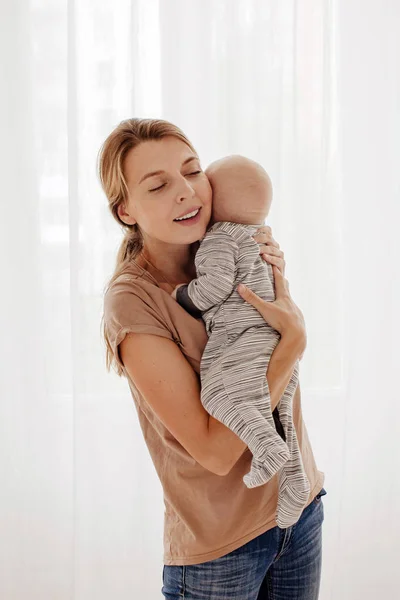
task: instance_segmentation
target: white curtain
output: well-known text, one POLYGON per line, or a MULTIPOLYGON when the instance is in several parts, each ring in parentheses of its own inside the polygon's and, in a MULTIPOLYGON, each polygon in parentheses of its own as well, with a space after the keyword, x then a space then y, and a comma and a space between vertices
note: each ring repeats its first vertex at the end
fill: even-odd
POLYGON ((2 0, 0 21, 1 235, 1 341, 0 466, 1 470, 0 595, 6 600, 99 600, 161 597, 163 503, 161 487, 145 446, 126 380, 106 372, 100 328, 103 289, 112 272, 121 234, 107 207, 96 173, 96 157, 102 141, 121 120, 133 116, 166 118, 179 125, 191 138, 205 166, 212 160, 230 153, 241 153, 261 162, 271 175, 275 190, 270 225, 285 254, 292 296, 305 313, 309 343, 301 366, 302 408, 319 469, 326 473, 321 600, 363 600, 396 597, 399 528, 400 462, 400 400, 396 380, 400 358, 399 206, 400 198, 400 6, 396 0, 282 0, 117 0, 2 0))

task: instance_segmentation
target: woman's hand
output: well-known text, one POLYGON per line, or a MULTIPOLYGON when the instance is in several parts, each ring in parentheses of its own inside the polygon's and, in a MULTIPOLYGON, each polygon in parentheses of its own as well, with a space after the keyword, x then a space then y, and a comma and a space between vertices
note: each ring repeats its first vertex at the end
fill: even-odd
POLYGON ((260 245, 259 248, 262 258, 267 262, 277 267, 284 277, 285 274, 285 268, 286 264, 284 258, 284 254, 279 245, 272 236, 272 229, 268 226, 262 226, 252 238, 260 245))
POLYGON ((302 348, 302 357, 306 344, 306 332, 304 318, 302 313, 298 307, 293 301, 290 295, 288 281, 284 277, 279 269, 275 265, 272 266, 275 283, 276 300, 272 302, 265 301, 247 287, 242 284, 238 286, 237 290, 242 298, 256 308, 268 324, 270 325, 283 336, 286 335, 292 335, 301 342, 302 348))

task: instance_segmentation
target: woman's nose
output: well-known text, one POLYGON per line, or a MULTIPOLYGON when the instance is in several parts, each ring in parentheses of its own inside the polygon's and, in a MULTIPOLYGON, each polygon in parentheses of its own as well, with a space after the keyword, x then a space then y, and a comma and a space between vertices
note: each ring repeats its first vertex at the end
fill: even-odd
POLYGON ((177 199, 180 202, 186 199, 192 198, 195 196, 195 192, 189 181, 185 178, 182 184, 179 188, 177 199))

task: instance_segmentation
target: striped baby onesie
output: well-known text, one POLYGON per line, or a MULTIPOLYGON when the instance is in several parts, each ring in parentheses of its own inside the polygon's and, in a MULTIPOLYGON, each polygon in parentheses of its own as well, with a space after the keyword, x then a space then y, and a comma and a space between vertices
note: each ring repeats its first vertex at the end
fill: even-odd
POLYGON ((247 445, 253 455, 250 471, 243 478, 245 485, 250 488, 265 484, 278 472, 279 490, 276 521, 280 527, 286 528, 297 522, 308 499, 310 488, 303 466, 292 414, 292 399, 298 383, 299 369, 298 361, 285 391, 277 406, 284 435, 278 435, 271 409, 270 397, 266 373, 271 356, 280 338, 279 333, 268 324, 254 307, 243 300, 236 290, 239 283, 243 283, 266 301, 275 301, 275 293, 272 267, 261 258, 258 245, 252 237, 259 226, 245 225, 228 222, 217 222, 209 229, 201 241, 195 260, 197 278, 177 290, 177 301, 190 312, 200 311, 209 337, 202 356, 200 368, 201 386, 201 402, 208 413, 234 431, 247 445))

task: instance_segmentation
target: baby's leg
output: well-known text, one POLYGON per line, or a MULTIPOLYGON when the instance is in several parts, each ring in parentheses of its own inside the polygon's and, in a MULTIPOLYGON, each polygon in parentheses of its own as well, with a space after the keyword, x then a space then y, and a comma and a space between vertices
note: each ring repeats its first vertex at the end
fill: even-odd
MULTIPOLYGON (((245 476, 247 487, 253 487, 264 484, 271 479, 289 458, 289 454, 287 446, 276 430, 270 406, 261 395, 262 385, 260 381, 261 377, 265 380, 266 367, 265 360, 260 359, 258 349, 254 349, 253 335, 249 334, 249 338, 245 335, 228 347, 220 358, 216 360, 203 376, 201 396, 202 403, 208 413, 231 429, 247 444, 253 455, 252 468, 249 474, 245 476), (242 343, 250 340, 254 351, 244 352, 242 343)), ((266 346, 264 337, 262 348, 266 346)))
MULTIPOLYGON (((253 454, 251 469, 242 479, 248 488, 255 487, 267 482, 275 472, 279 471, 279 493, 277 515, 277 521, 280 526, 288 527, 298 520, 309 495, 309 483, 303 467, 299 446, 293 422, 292 406, 294 393, 298 384, 298 363, 277 407, 286 439, 285 441, 277 434, 271 410, 271 401, 267 378, 267 371, 273 351, 279 339, 274 329, 267 326, 262 328, 254 328, 245 332, 230 346, 226 348, 218 364, 214 369, 217 381, 222 379, 227 399, 223 408, 217 400, 215 417, 221 420, 224 413, 225 424, 238 432, 239 437, 245 441, 253 454), (233 427, 231 420, 233 414, 237 418, 233 427)), ((210 402, 216 401, 211 392, 210 402)))
POLYGON ((263 392, 268 362, 274 348, 279 340, 272 338, 266 328, 251 328, 224 349, 223 355, 212 366, 202 381, 203 404, 208 412, 232 429, 246 443, 253 454, 252 469, 243 479, 248 487, 255 487, 267 482, 289 458, 287 446, 277 432, 271 410, 270 404, 266 400, 266 396, 263 392), (216 389, 222 383, 224 401, 215 395, 216 389))

